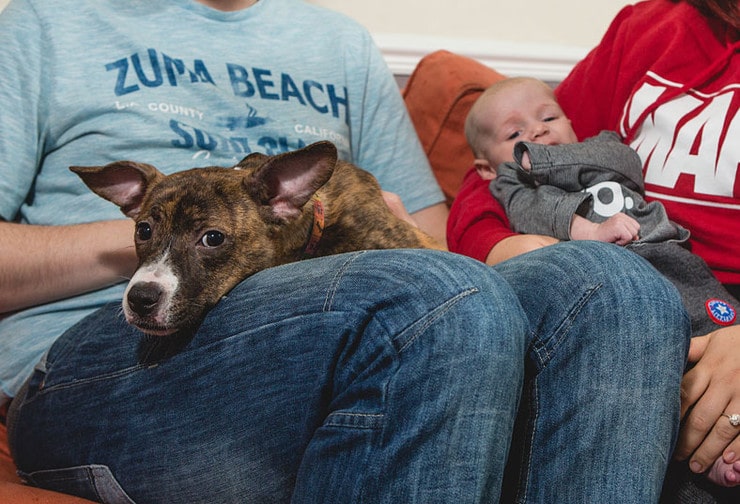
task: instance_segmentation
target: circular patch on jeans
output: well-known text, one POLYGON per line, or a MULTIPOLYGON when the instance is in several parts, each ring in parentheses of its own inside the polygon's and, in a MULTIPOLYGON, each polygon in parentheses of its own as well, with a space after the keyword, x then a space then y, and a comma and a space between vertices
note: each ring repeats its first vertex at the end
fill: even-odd
POLYGON ((720 325, 727 326, 733 324, 736 319, 736 311, 730 304, 723 300, 715 298, 712 298, 707 301, 705 305, 709 317, 716 323, 720 325))

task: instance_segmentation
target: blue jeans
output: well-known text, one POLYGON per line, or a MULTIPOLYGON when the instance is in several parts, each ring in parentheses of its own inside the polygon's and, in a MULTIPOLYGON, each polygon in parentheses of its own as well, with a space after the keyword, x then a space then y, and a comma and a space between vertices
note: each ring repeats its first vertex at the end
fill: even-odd
POLYGON ((508 473, 521 502, 656 502, 678 427, 679 387, 688 341, 688 322, 676 292, 641 259, 615 246, 583 242, 553 246, 492 268, 458 255, 429 251, 373 251, 327 257, 270 269, 245 280, 212 310, 194 338, 167 352, 163 341, 143 338, 123 321, 118 306, 105 307, 64 334, 12 404, 9 425, 11 447, 19 469, 30 483, 105 502, 168 503, 184 502, 427 503, 498 502, 512 438, 517 430, 512 459, 520 463, 508 473))

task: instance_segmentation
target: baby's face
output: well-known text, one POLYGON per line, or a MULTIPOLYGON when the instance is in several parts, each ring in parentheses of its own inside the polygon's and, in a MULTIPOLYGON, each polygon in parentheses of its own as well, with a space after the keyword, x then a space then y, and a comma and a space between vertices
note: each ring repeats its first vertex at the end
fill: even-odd
POLYGON ((513 149, 516 142, 523 141, 541 144, 554 145, 578 142, 569 120, 560 107, 546 84, 534 81, 525 81, 501 90, 486 100, 481 116, 483 122, 487 122, 491 135, 487 137, 485 149, 487 160, 494 169, 501 163, 513 161, 513 149))

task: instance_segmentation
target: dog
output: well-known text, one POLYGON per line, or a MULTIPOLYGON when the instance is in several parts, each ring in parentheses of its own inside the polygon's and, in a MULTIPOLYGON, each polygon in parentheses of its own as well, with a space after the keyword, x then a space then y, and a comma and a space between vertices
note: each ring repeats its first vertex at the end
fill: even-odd
POLYGON ((395 216, 384 201, 380 187, 374 176, 352 164, 338 160, 336 147, 330 142, 317 142, 301 149, 275 156, 252 153, 232 168, 214 167, 194 168, 165 176, 152 165, 128 161, 117 161, 104 166, 70 167, 94 193, 116 204, 124 214, 135 220, 135 244, 139 265, 125 290, 122 306, 126 321, 148 335, 161 336, 194 331, 217 302, 242 280, 264 269, 309 258, 367 249, 412 248, 443 248, 432 238, 411 224, 395 216))

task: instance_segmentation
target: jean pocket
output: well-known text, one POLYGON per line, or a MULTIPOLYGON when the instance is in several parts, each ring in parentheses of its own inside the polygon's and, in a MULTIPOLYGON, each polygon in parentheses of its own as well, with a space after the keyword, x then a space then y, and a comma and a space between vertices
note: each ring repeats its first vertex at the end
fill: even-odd
POLYGON ((101 465, 86 465, 61 469, 45 470, 28 473, 19 472, 19 476, 32 486, 72 495, 107 504, 135 504, 133 500, 125 493, 107 466, 101 465))

